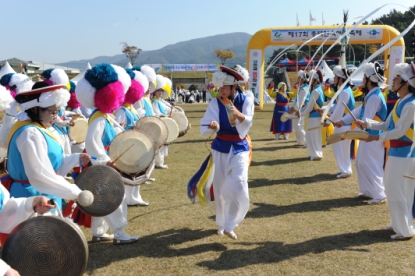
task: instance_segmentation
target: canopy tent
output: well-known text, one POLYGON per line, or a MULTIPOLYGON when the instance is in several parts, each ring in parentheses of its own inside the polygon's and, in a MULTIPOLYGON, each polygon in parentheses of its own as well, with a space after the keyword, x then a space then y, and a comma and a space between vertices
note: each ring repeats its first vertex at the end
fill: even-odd
POLYGON ((285 59, 279 62, 280 67, 281 66, 294 65, 296 62, 293 60, 291 60, 287 58, 285 58, 285 59))
POLYGON ((11 73, 16 73, 7 61, 6 61, 4 65, 3 66, 2 68, 1 66, 0 73, 0 78, 5 75, 11 73))
POLYGON ((312 64, 314 63, 312 60, 311 63, 310 60, 304 57, 302 59, 298 61, 298 64, 301 65, 306 65, 310 62, 311 65, 312 64))
POLYGON ((72 79, 70 80, 73 81, 75 83, 76 83, 84 77, 86 70, 90 69, 92 68, 89 62, 87 62, 86 68, 80 73, 72 79))
POLYGON ((125 67, 125 69, 132 69, 133 67, 131 63, 129 62, 128 62, 125 67))

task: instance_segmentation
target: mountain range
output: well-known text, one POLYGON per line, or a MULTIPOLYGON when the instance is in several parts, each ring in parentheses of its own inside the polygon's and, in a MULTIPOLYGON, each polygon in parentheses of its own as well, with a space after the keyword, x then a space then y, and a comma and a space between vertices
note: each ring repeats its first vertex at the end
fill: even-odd
MULTIPOLYGON (((142 51, 134 65, 147 64, 217 64, 219 60, 214 53, 214 49, 230 49, 235 53, 235 57, 225 63, 229 66, 236 64, 244 65, 246 61, 246 49, 251 36, 249 33, 237 32, 235 33, 221 34, 207 37, 194 39, 169 45, 157 50, 146 51, 142 51)), ((112 56, 100 56, 86 60, 82 60, 70 61, 58 64, 64 66, 73 68, 84 69, 87 61, 93 66, 99 63, 110 63, 125 67, 128 61, 124 54, 120 54, 112 56)), ((274 48, 268 47, 265 52, 266 58, 272 55, 274 48)), ((134 45, 139 48, 139 45, 134 45)))

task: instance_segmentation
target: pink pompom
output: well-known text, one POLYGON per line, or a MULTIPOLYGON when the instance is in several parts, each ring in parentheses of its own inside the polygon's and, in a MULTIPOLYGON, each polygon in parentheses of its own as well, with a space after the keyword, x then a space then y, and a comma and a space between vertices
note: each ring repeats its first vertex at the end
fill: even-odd
POLYGON ((11 86, 9 85, 7 85, 5 86, 7 90, 9 90, 10 93, 13 98, 15 98, 17 94, 16 90, 11 90, 11 86))
POLYGON ((101 112, 106 113, 111 113, 119 108, 123 104, 125 96, 122 84, 120 81, 116 81, 107 85, 101 89, 97 90, 94 96, 94 100, 96 108, 98 108, 101 112))
POLYGON ((53 85, 55 84, 49 79, 44 79, 43 81, 52 86, 53 85))
POLYGON ((144 94, 144 88, 140 83, 133 79, 131 82, 131 85, 126 93, 124 103, 130 104, 134 104, 142 98, 144 94))
POLYGON ((81 105, 78 101, 76 97, 76 93, 71 93, 70 95, 70 99, 67 104, 68 107, 71 108, 77 108, 81 107, 81 105))

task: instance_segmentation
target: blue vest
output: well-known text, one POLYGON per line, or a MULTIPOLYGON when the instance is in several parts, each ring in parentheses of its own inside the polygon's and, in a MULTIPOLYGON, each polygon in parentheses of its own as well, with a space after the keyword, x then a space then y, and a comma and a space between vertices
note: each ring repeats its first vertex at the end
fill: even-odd
MULTIPOLYGON (((308 91, 308 86, 307 84, 303 84, 299 89, 297 95, 297 97, 295 99, 294 105, 295 104, 297 103, 300 91, 303 89, 308 92, 305 93, 307 93, 306 98, 303 105, 304 106, 308 104, 310 97, 310 93, 308 91)), ((298 107, 301 109, 302 106, 298 107)))
POLYGON ((143 98, 143 103, 145 110, 145 117, 150 116, 154 116, 151 105, 149 103, 146 99, 143 98))
MULTIPOLYGON (((9 174, 12 179, 21 180, 29 180, 24 170, 23 160, 19 150, 18 149, 16 140, 19 134, 24 130, 30 127, 37 127, 33 125, 27 125, 18 129, 13 135, 10 142, 8 150, 8 170, 9 174)), ((11 186, 10 193, 10 197, 21 198, 25 197, 38 196, 42 195, 52 199, 52 197, 61 209, 62 207, 62 199, 57 197, 39 192, 35 189, 29 184, 18 182, 14 182, 11 186)), ((39 128, 38 128, 44 137, 46 141, 48 149, 47 153, 52 166, 56 172, 61 166, 63 159, 63 150, 60 144, 55 140, 39 128)))
MULTIPOLYGON (((408 157, 411 147, 410 145, 408 146, 397 148, 393 148, 391 147, 388 152, 389 157, 390 156, 401 157, 405 158, 408 157)), ((411 96, 399 102, 397 107, 396 108, 396 113, 399 118, 400 118, 405 104, 412 102, 415 102, 415 96, 411 96)), ((389 131, 395 129, 395 123, 393 122, 392 115, 393 117, 392 113, 391 116, 390 121, 388 129, 389 131)), ((395 140, 405 141, 408 142, 412 142, 412 140, 408 139, 405 135, 395 140)), ((411 153, 410 157, 414 158, 415 156, 415 150, 411 153)), ((413 122, 410 126, 410 128, 414 129, 414 125, 413 122)))
POLYGON ((162 115, 167 115, 166 112, 164 105, 161 101, 157 99, 153 99, 152 102, 152 103, 156 102, 158 107, 160 111, 160 113, 164 114, 162 115))
MULTIPOLYGON (((363 101, 361 110, 359 118, 361 121, 363 118, 365 109, 365 105, 369 98, 373 96, 378 97, 381 99, 381 104, 380 109, 376 114, 384 123, 385 119, 386 121, 387 111, 386 103, 379 87, 378 86, 375 90, 365 97, 364 101, 363 101)), ((371 135, 379 135, 383 131, 379 130, 365 130, 371 135)), ((372 119, 374 118, 369 118, 372 119)))
POLYGON ((126 126, 123 128, 126 130, 133 129, 135 125, 135 124, 139 119, 137 115, 133 112, 123 106, 121 106, 121 108, 124 112, 126 117, 126 126))
MULTIPOLYGON (((347 106, 351 111, 355 109, 355 101, 352 89, 348 86, 342 91, 347 91, 349 97, 348 101, 347 106)), ((336 105, 338 104, 338 97, 335 101, 336 105)), ((353 124, 344 124, 347 126, 351 126, 353 124)), ((343 116, 347 115, 346 114, 344 111, 343 116)), ((343 105, 342 102, 341 105, 343 105)), ((346 112, 346 109, 345 110, 346 112)))
MULTIPOLYGON (((105 149, 106 147, 106 153, 108 156, 109 152, 109 147, 113 139, 115 138, 116 134, 115 128, 113 126, 106 118, 105 120, 105 128, 101 140, 104 147, 105 149)), ((93 115, 98 109, 97 109, 95 110, 94 110, 89 119, 89 121, 90 121, 93 115)))
MULTIPOLYGON (((316 103, 320 108, 323 106, 324 102, 324 94, 322 90, 320 85, 318 85, 313 89, 316 90, 319 92, 319 98, 317 98, 316 103)), ((320 118, 321 116, 317 111, 316 113, 314 106, 313 109, 310 114, 309 117, 312 118, 320 118)), ((311 94, 310 92, 309 95, 311 94)))
POLYGON ((4 194, 2 189, 0 187, 0 212, 2 211, 4 203, 4 194))
MULTIPOLYGON (((249 147, 246 139, 240 142, 225 141, 216 137, 213 141, 212 145, 212 149, 213 149, 222 153, 229 153, 232 146, 234 155, 240 153, 240 152, 249 151, 249 147)), ((235 135, 239 138, 239 134, 236 128, 231 126, 228 117, 225 107, 220 100, 216 99, 218 104, 219 110, 219 121, 220 129, 217 134, 228 134, 235 135)), ((240 111, 242 111, 243 105, 246 99, 245 95, 241 93, 238 93, 233 102, 234 106, 240 111)))

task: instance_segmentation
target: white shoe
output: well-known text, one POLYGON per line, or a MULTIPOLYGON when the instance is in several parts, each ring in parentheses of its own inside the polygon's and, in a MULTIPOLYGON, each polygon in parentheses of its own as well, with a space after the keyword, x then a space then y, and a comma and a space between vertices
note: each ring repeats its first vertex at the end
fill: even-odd
POLYGON ((114 235, 110 234, 112 235, 104 233, 103 235, 96 235, 92 237, 91 243, 94 243, 108 241, 112 241, 114 239, 114 235))
POLYGON ((373 199, 367 202, 369 205, 374 205, 383 204, 387 202, 386 198, 382 199, 373 199))
POLYGON ((351 176, 351 174, 344 173, 340 173, 336 176, 338 179, 343 178, 347 178, 351 176))
POLYGON ((139 238, 138 236, 130 236, 126 234, 123 230, 119 231, 118 232, 114 238, 113 243, 115 245, 129 244, 132 243, 136 242, 139 238))
POLYGON ((217 232, 217 233, 219 236, 224 235, 224 229, 223 228, 219 228, 217 232))
POLYGON ((156 165, 155 168, 168 169, 168 166, 166 165, 156 165))
POLYGON ((321 157, 310 157, 310 160, 313 161, 319 161, 323 158, 321 157))

